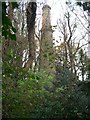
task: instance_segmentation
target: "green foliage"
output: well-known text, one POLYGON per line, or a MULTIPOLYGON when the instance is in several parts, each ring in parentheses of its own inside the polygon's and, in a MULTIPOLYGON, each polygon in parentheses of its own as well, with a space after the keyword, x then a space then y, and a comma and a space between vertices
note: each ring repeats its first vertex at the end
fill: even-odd
MULTIPOLYGON (((3 94, 2 98, 3 104, 3 118, 16 118, 43 119, 43 118, 48 119, 54 119, 52 118, 58 119, 62 119, 60 120, 67 119, 75 118, 82 119, 89 119, 88 116, 89 118, 88 110, 89 112, 88 103, 88 97, 82 89, 76 83, 73 87, 72 85, 74 84, 70 84, 72 81, 73 77, 68 69, 63 70, 61 66, 58 66, 58 70, 60 74, 58 74, 58 81, 60 81, 60 83, 57 83, 57 81, 55 81, 57 85, 53 84, 53 77, 49 75, 44 71, 43 70, 39 72, 35 72, 31 70, 30 71, 26 71, 21 67, 16 66, 16 64, 12 64, 12 60, 14 57, 18 58, 13 52, 12 50, 9 50, 8 55, 7 53, 6 61, 3 62, 3 82, 2 86, 3 90, 2 89, 3 94), (55 90, 54 88, 55 85, 55 90)), ((17 59, 16 59, 17 61, 19 60, 17 59)))
POLYGON ((49 119, 53 118, 57 119, 61 119, 80 118, 88 118, 87 99, 87 98, 83 92, 79 90, 78 92, 79 87, 76 86, 76 89, 71 89, 70 87, 66 86, 59 86, 52 92, 49 91, 45 89, 45 86, 52 87, 52 80, 53 80, 52 76, 48 76, 45 71, 37 72, 30 71, 26 71, 22 68, 18 67, 18 68, 10 63, 4 62, 3 67, 3 92, 3 118, 26 118, 33 119, 31 118, 41 119, 46 118, 44 119, 49 119))
POLYGON ((45 94, 47 94, 47 92, 44 87, 44 86, 49 85, 49 87, 52 83, 51 84, 52 77, 48 76, 45 72, 42 71, 40 74, 39 72, 35 73, 32 71, 31 70, 27 72, 28 71, 23 70, 23 68, 18 67, 18 68, 10 63, 4 62, 3 67, 3 99, 3 117, 10 118, 28 118, 33 115, 30 113, 33 113, 37 105, 44 101, 45 99, 44 93, 45 94))
MULTIPOLYGON (((4 36, 6 40, 7 39, 16 40, 16 30, 8 16, 7 10, 7 6, 5 2, 2 2, 2 36, 4 36)), ((18 7, 17 3, 15 2, 10 3, 12 4, 13 9, 17 7, 18 7)))
POLYGON ((62 66, 61 63, 57 65, 56 68, 56 78, 54 82, 53 83, 54 85, 58 87, 59 86, 72 86, 72 83, 73 85, 76 81, 75 78, 76 76, 75 75, 71 73, 70 69, 67 68, 62 66))
POLYGON ((84 11, 89 10, 90 10, 90 2, 86 2, 82 3, 83 2, 77 2, 77 6, 78 4, 81 8, 82 6, 84 11))
POLYGON ((82 4, 81 2, 77 2, 77 6, 78 4, 81 8, 82 4))
POLYGON ((41 105, 41 103, 37 105, 35 110, 33 114, 32 113, 32 118, 36 118, 39 119, 43 118, 54 119, 52 118, 58 119, 58 118, 63 120, 64 119, 69 119, 74 118, 72 119, 76 118, 83 119, 83 118, 88 119, 89 116, 88 115, 87 99, 85 95, 81 92, 79 91, 76 95, 76 91, 72 91, 71 94, 69 90, 69 92, 67 92, 68 88, 59 88, 53 93, 49 93, 48 91, 46 95, 44 94, 45 97, 43 102, 41 105))
POLYGON ((82 80, 83 82, 85 78, 84 77, 86 74, 87 76, 88 66, 88 59, 86 55, 83 50, 82 48, 79 52, 79 68, 81 72, 82 80))

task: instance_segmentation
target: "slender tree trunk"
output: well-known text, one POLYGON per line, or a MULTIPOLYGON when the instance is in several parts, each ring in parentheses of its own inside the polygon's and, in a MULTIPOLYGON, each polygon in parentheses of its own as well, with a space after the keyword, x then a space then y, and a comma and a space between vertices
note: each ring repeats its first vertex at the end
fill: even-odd
POLYGON ((35 32, 35 23, 36 13, 36 9, 37 7, 36 2, 29 2, 29 3, 26 10, 27 14, 27 22, 28 36, 29 50, 29 56, 28 61, 25 66, 26 67, 28 67, 26 69, 32 68, 34 60, 35 60, 35 40, 34 36, 35 32))

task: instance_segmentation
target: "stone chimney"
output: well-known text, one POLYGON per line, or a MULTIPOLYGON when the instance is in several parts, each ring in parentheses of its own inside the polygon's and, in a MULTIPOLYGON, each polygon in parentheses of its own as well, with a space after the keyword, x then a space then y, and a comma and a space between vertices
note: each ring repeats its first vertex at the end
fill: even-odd
POLYGON ((50 6, 46 5, 43 7, 43 9, 42 22, 42 30, 50 28, 51 26, 50 14, 50 10, 51 10, 50 6))
POLYGON ((51 9, 49 5, 45 5, 42 10, 43 10, 42 21, 42 26, 41 35, 40 50, 40 69, 42 69, 49 73, 49 74, 54 72, 54 59, 55 61, 54 57, 53 42, 52 34, 52 30, 50 16, 50 9, 51 9))

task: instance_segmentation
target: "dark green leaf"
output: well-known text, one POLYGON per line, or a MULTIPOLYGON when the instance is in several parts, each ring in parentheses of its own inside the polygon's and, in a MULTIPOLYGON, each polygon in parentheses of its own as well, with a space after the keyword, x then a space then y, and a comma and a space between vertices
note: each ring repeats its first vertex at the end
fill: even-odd
POLYGON ((10 34, 10 39, 15 41, 16 39, 16 35, 14 34, 10 34))
POLYGON ((16 29, 13 27, 12 26, 12 30, 15 34, 16 33, 16 29))

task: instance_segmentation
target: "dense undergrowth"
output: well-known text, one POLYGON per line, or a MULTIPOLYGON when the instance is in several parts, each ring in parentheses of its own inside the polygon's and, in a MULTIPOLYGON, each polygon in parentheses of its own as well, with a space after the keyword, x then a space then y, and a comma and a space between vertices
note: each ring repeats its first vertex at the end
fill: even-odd
POLYGON ((4 62, 3 67, 3 85, 2 83, 3 90, 3 94, 2 98, 3 102, 3 118, 34 118, 38 119, 47 118, 51 119, 51 118, 67 119, 74 118, 85 119, 89 119, 88 106, 88 99, 86 93, 80 90, 78 86, 76 85, 73 87, 72 88, 67 85, 55 87, 53 83, 53 82, 55 78, 53 78, 45 73, 45 71, 40 72, 28 71, 28 72, 19 67, 16 68, 15 66, 10 63, 4 62))

